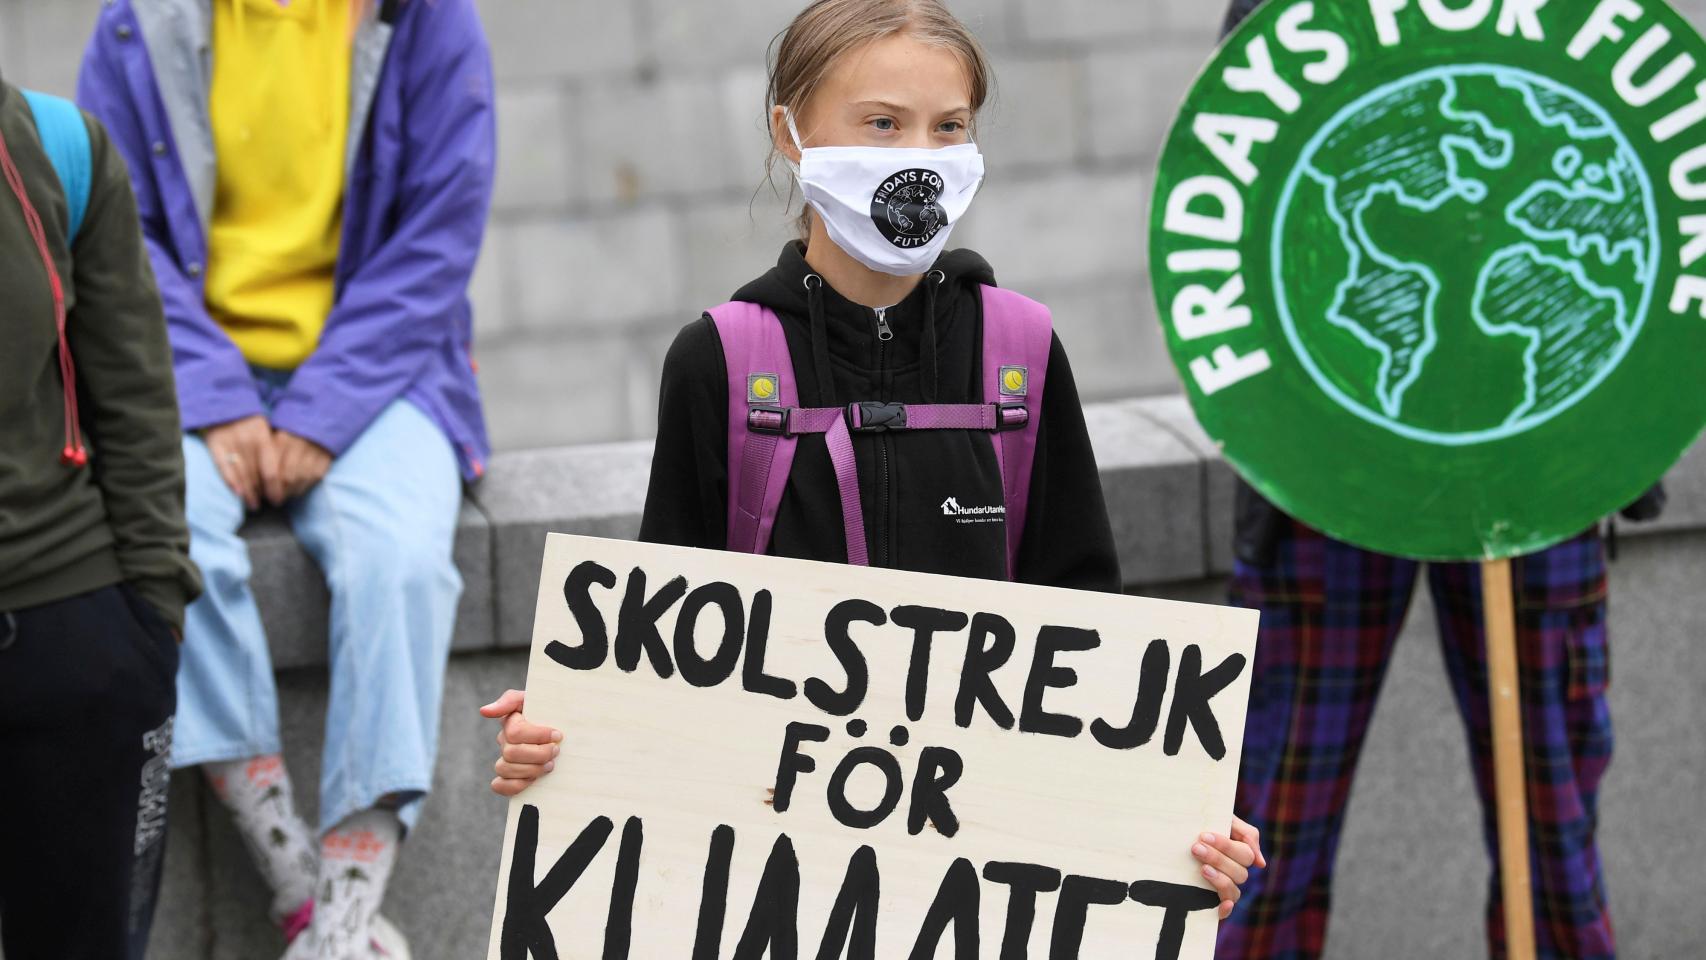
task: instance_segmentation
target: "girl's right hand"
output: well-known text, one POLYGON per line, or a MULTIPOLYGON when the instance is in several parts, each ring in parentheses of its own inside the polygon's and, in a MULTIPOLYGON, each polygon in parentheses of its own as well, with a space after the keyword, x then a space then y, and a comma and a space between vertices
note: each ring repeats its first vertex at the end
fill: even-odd
POLYGON ((521 712, 524 706, 525 692, 511 689, 493 702, 480 708, 481 716, 502 721, 496 740, 500 748, 500 758, 493 767, 497 775, 490 784, 492 791, 502 796, 512 797, 527 789, 533 781, 553 770, 555 758, 560 754, 561 732, 548 727, 529 723, 521 712))

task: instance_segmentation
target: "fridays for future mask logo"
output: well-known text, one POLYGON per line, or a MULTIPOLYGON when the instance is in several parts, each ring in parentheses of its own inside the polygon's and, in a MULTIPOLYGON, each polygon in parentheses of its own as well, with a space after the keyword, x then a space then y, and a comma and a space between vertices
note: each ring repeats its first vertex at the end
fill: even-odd
POLYGON ((949 221, 939 202, 944 186, 942 178, 931 170, 914 168, 900 171, 886 178, 873 195, 871 216, 880 233, 897 248, 910 249, 927 245, 949 221))
POLYGON ((1457 560, 1519 555, 1571 536, 1634 499, 1676 461, 1706 420, 1706 43, 1662 0, 1269 0, 1228 39, 1187 97, 1160 159, 1151 223, 1151 274, 1169 346, 1200 421, 1248 480, 1291 514, 1346 541, 1401 556, 1457 560))

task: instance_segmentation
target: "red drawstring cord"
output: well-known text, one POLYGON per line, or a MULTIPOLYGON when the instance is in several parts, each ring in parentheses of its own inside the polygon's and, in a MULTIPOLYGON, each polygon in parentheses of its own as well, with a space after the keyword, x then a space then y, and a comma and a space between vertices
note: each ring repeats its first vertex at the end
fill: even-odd
POLYGON ((26 223, 48 275, 53 299, 60 371, 62 376, 64 417, 64 447, 61 452, 61 463, 78 467, 87 465, 88 456, 82 440, 75 382, 75 370, 66 336, 66 314, 64 292, 61 279, 51 257, 40 217, 28 197, 23 180, 11 156, 3 135, 0 135, 0 163, 9 186, 21 205, 26 223))

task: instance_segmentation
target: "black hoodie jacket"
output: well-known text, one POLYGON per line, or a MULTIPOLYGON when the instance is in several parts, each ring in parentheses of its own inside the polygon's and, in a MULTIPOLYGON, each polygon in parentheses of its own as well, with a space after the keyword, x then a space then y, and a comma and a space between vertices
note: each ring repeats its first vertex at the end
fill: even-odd
MULTIPOLYGON (((989 264, 972 251, 949 251, 907 299, 885 311, 894 339, 879 340, 876 312, 847 300, 821 282, 810 285, 802 244, 789 243, 773 269, 738 291, 732 299, 762 304, 777 313, 785 329, 802 406, 827 407, 856 402, 981 403, 981 285, 995 283, 989 264)), ((875 566, 960 576, 1006 579, 1005 523, 947 515, 943 502, 952 497, 963 507, 1000 505, 1004 494, 990 436, 972 431, 892 431, 854 436, 870 561, 875 566)), ((725 360, 718 332, 707 314, 681 330, 668 354, 663 371, 657 441, 641 534, 644 541, 716 549, 726 547, 728 388, 725 360)), ((1053 586, 1117 592, 1122 585, 1098 472, 1071 371, 1058 337, 1050 353, 1026 523, 1017 562, 1017 581, 1053 586)), ((802 436, 780 505, 768 553, 786 557, 845 563, 846 551, 838 488, 823 436, 802 436)))

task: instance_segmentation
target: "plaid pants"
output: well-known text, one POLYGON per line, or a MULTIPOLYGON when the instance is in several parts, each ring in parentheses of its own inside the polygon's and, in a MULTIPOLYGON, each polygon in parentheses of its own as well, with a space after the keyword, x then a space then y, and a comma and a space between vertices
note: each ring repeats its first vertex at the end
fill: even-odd
MULTIPOLYGON (((1237 814, 1261 828, 1270 867, 1255 872, 1237 909, 1221 929, 1216 957, 1226 960, 1300 960, 1321 955, 1328 923, 1333 865, 1356 764, 1392 648, 1409 606, 1420 564, 1364 551, 1294 523, 1270 566, 1238 565, 1231 601, 1262 612, 1237 804, 1237 814)), ((1608 960, 1616 954, 1595 836, 1598 786, 1610 760, 1613 740, 1607 702, 1606 579, 1602 546, 1595 532, 1513 563, 1525 743, 1530 851, 1539 955, 1550 960, 1608 960)), ((1487 845, 1494 866, 1486 919, 1491 956, 1505 956, 1497 863, 1491 739, 1478 565, 1436 564, 1427 567, 1441 645, 1457 705, 1468 732, 1487 845)))

